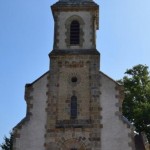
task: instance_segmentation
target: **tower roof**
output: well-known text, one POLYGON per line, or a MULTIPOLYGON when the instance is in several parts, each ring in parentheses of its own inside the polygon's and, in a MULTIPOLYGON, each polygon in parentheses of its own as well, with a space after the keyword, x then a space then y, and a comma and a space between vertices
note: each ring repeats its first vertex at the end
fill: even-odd
POLYGON ((60 0, 53 5, 54 6, 61 6, 59 7, 63 6, 61 7, 66 6, 66 7, 69 6, 67 7, 74 6, 92 6, 90 7, 94 6, 98 7, 98 5, 92 0, 60 0))
POLYGON ((60 0, 53 5, 85 5, 98 6, 93 0, 60 0))

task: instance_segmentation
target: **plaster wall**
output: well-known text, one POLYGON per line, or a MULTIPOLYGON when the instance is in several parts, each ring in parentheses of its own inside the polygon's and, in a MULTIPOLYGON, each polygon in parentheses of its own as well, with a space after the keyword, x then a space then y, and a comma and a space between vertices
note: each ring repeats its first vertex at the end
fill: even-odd
POLYGON ((131 134, 131 129, 127 128, 127 125, 123 123, 123 121, 116 115, 119 110, 119 108, 115 105, 118 104, 118 98, 116 98, 116 95, 118 95, 118 91, 116 91, 116 85, 115 81, 114 81, 103 74, 101 73, 101 96, 101 100, 100 98, 102 110, 101 112, 102 118, 101 122, 103 125, 103 127, 101 131, 101 144, 102 150, 132 150, 132 147, 128 145, 131 141, 131 136, 129 139, 130 132, 131 134))
POLYGON ((33 102, 33 107, 31 110, 32 115, 30 116, 30 120, 26 122, 25 123, 19 131, 20 136, 21 137, 16 139, 16 144, 15 149, 18 150, 44 150, 44 145, 45 139, 44 137, 45 133, 46 115, 46 110, 45 112, 46 105, 47 95, 46 97, 47 85, 47 73, 45 76, 33 84, 33 93, 32 91, 30 95, 33 97, 32 104, 33 102))
POLYGON ((83 42, 83 46, 69 46, 69 49, 90 49, 94 48, 94 47, 93 43, 91 39, 93 38, 93 27, 92 29, 93 24, 92 17, 92 13, 85 11, 80 12, 82 11, 78 12, 62 12, 58 15, 58 19, 57 23, 58 23, 57 31, 58 29, 57 33, 58 33, 57 37, 58 41, 57 46, 59 49, 68 49, 66 41, 66 35, 67 29, 65 25, 66 21, 69 17, 74 16, 74 15, 79 16, 83 19, 84 23, 83 32, 83 37, 84 41, 83 42))

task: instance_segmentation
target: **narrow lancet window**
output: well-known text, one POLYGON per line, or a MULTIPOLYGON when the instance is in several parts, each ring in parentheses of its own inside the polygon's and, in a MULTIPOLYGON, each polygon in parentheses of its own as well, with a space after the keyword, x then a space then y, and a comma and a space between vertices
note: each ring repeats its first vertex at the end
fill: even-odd
POLYGON ((71 113, 70 111, 71 115, 71 119, 76 119, 77 117, 77 97, 76 96, 72 96, 71 99, 71 111, 70 109, 71 113))
POLYGON ((70 29, 70 45, 76 45, 80 44, 80 25, 78 21, 75 20, 71 22, 70 29))

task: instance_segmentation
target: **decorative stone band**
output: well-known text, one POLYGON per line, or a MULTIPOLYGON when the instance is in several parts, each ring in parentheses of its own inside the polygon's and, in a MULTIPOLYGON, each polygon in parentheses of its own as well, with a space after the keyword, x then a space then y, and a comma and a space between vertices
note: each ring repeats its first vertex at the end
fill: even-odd
POLYGON ((88 120, 58 120, 56 123, 56 128, 73 128, 71 127, 76 128, 84 128, 82 127, 87 128, 88 128, 92 127, 92 123, 91 125, 92 121, 90 119, 88 120))

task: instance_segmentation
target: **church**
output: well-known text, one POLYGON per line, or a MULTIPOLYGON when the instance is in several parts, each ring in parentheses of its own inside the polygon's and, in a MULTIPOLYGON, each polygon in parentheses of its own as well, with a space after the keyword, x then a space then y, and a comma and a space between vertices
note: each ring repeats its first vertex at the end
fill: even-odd
POLYGON ((49 53, 50 63, 49 70, 33 82, 25 85, 25 99, 27 106, 27 110, 25 118, 14 128, 13 150, 144 150, 145 148, 142 144, 136 148, 135 141, 134 127, 122 115, 122 104, 124 96, 123 87, 115 81, 102 72, 100 70, 100 54, 96 47, 96 32, 99 28, 99 6, 92 0, 60 0, 51 6, 51 8, 54 20, 54 41, 53 50, 49 53))

